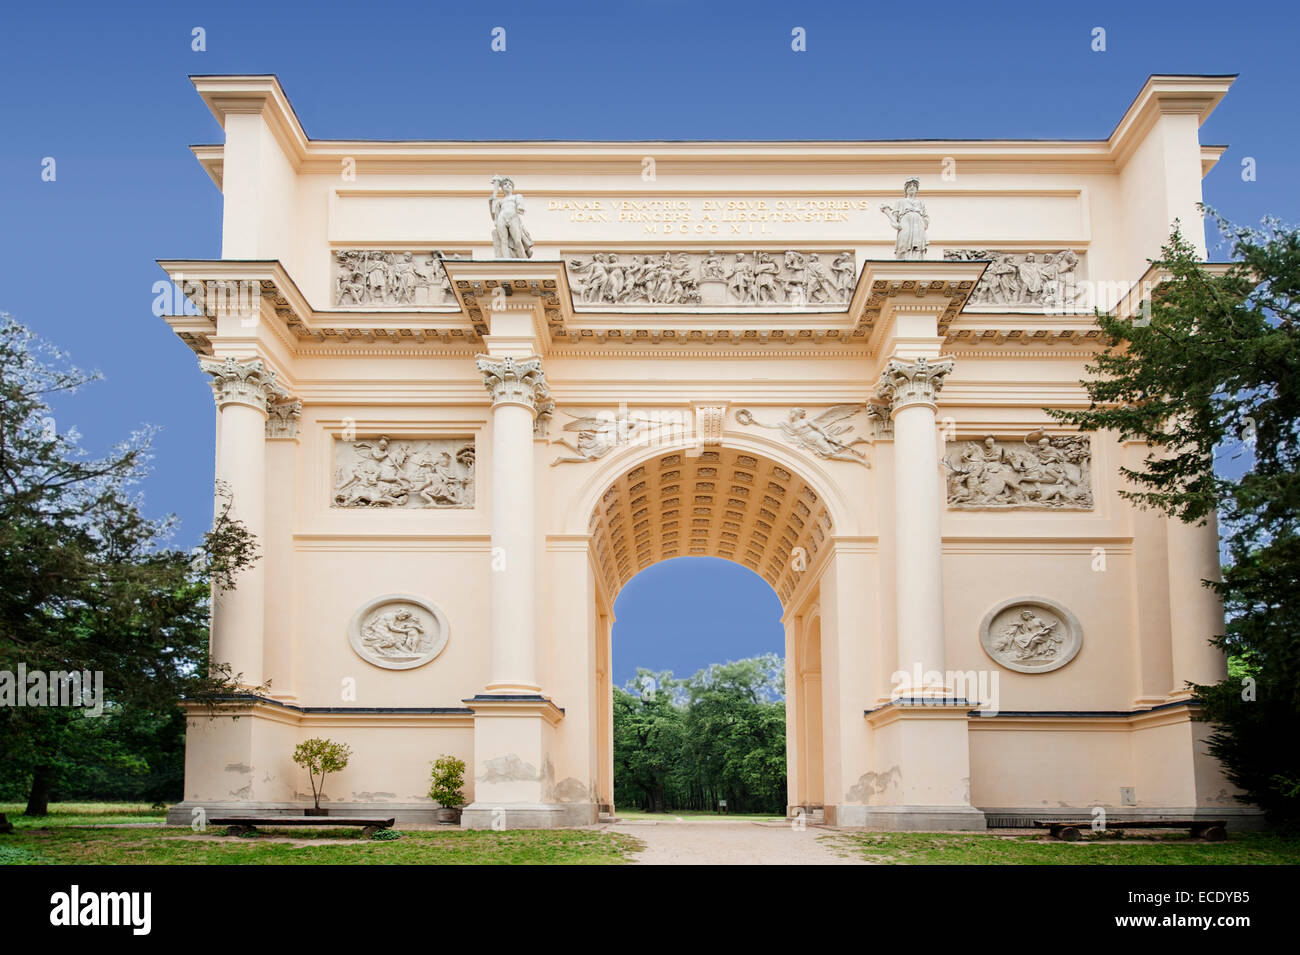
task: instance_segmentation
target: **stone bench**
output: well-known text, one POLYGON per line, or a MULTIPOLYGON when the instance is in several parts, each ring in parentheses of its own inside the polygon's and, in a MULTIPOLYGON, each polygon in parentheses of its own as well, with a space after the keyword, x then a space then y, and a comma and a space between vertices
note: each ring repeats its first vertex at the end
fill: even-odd
POLYGON ((273 828, 298 826, 318 828, 338 826, 362 828, 362 836, 368 838, 382 829, 391 828, 395 822, 395 817, 386 818, 351 816, 231 816, 209 817, 208 822, 213 825, 227 825, 226 836, 236 836, 255 831, 258 826, 273 828))
MULTIPOLYGON (((1127 819, 1115 821, 1107 821, 1100 831, 1132 829, 1187 829, 1193 838, 1201 838, 1209 842, 1220 842, 1226 839, 1226 820, 1189 820, 1167 819, 1138 820, 1127 819)), ((1091 821, 1070 821, 1034 820, 1034 826, 1048 828, 1051 836, 1064 841, 1079 841, 1082 831, 1092 829, 1091 821)))

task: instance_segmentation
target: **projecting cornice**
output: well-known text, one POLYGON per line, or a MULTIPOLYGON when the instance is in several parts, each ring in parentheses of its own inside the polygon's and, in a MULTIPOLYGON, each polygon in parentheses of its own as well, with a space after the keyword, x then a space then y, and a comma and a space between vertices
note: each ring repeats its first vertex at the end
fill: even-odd
MULTIPOLYGON (((899 316, 913 311, 933 314, 943 345, 988 350, 1008 348, 1024 356, 1043 356, 1041 349, 1097 348, 1102 340, 1092 312, 1071 313, 965 310, 966 303, 988 264, 981 261, 864 261, 847 306, 836 309, 779 307, 725 310, 694 306, 631 306, 617 310, 575 307, 564 262, 539 260, 445 260, 456 304, 400 310, 315 310, 278 260, 159 260, 159 264, 201 313, 162 317, 196 354, 211 355, 223 313, 245 329, 264 319, 289 349, 310 354, 331 346, 359 354, 391 353, 398 346, 469 356, 484 348, 484 337, 491 334, 491 311, 527 311, 540 352, 574 356, 645 357, 659 354, 686 357, 834 356, 878 354, 899 316)), ((1152 266, 1112 309, 1121 317, 1133 317, 1168 274, 1152 266)), ((1205 269, 1220 275, 1230 264, 1206 263, 1205 269)))
POLYGON ((212 339, 218 334, 218 322, 223 314, 239 320, 241 328, 272 317, 271 325, 289 347, 357 342, 366 344, 421 345, 432 342, 469 347, 481 347, 481 340, 472 328, 466 328, 459 308, 430 308, 419 311, 351 312, 315 310, 278 260, 158 260, 159 265, 199 311, 199 315, 166 315, 162 316, 186 344, 199 355, 212 355, 212 339))
MULTIPOLYGON (((1203 124, 1226 94, 1237 75, 1151 75, 1108 139, 1108 143, 1115 163, 1121 167, 1126 162, 1160 115, 1166 114, 1189 113, 1196 115, 1198 127, 1203 124)), ((1205 155, 1203 150, 1203 171, 1205 155)))
MULTIPOLYGON (((508 166, 515 173, 540 173, 562 166, 593 171, 637 168, 648 153, 680 172, 719 170, 761 173, 793 170, 802 164, 815 163, 821 172, 860 173, 865 167, 875 171, 904 170, 953 158, 971 170, 1031 164, 1040 170, 1050 167, 1102 169, 1122 166, 1160 114, 1193 112, 1202 124, 1226 93, 1236 76, 1151 75, 1110 135, 1100 140, 943 139, 828 141, 422 141, 315 140, 308 137, 275 75, 203 75, 190 78, 223 129, 228 115, 261 112, 296 172, 337 171, 342 157, 351 157, 364 172, 480 173, 484 167, 508 166)), ((222 180, 223 146, 201 145, 190 147, 218 186, 222 180)), ((1203 156, 1204 163, 1218 156, 1203 156)))

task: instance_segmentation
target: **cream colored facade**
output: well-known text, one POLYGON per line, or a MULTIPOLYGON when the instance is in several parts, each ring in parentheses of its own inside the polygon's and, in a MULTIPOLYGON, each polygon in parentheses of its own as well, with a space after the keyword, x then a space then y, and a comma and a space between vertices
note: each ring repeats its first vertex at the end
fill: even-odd
POLYGON ((1075 446, 1041 409, 1080 405, 1085 364, 1098 346, 1089 290, 1140 316, 1141 283, 1177 217, 1199 243, 1201 180, 1223 150, 1199 143, 1199 127, 1232 82, 1222 77, 1152 77, 1107 140, 1069 142, 328 142, 308 139, 274 77, 197 77, 194 85, 225 130, 225 143, 193 150, 225 197, 221 260, 161 262, 203 313, 166 319, 198 355, 217 396, 217 475, 265 554, 215 606, 212 650, 263 697, 190 722, 184 802, 173 812, 302 808, 310 798, 306 776, 289 758, 297 741, 325 735, 353 746, 351 765, 326 785, 331 805, 427 819, 429 761, 450 752, 470 764, 465 826, 589 825, 613 805, 610 649, 614 597, 631 575, 659 560, 698 553, 731 558, 763 575, 782 599, 787 640, 789 806, 823 810, 830 824, 979 829, 989 820, 1087 813, 1239 813, 1187 702, 1186 681, 1213 682, 1225 664, 1205 639, 1222 628, 1222 609, 1199 581, 1217 573, 1215 533, 1138 511, 1119 497, 1119 468, 1145 452, 1105 434, 1075 446), (534 245, 531 259, 494 259, 489 178, 512 177, 534 245), (911 175, 929 212, 927 256, 895 259, 895 231, 880 205, 896 205, 911 175), (731 280, 739 252, 754 271, 731 280))

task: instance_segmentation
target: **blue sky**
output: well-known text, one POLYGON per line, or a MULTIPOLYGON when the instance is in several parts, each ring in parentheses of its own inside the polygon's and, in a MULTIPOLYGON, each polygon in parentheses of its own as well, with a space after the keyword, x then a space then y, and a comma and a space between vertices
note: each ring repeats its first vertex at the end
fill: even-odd
MULTIPOLYGON (((211 398, 191 353, 151 311, 157 258, 216 258, 220 247, 220 195, 186 149, 192 143, 220 142, 221 132, 186 78, 191 73, 277 73, 309 135, 316 138, 789 139, 962 138, 1102 138, 1109 133, 1149 73, 1240 73, 1240 79, 1202 131, 1203 142, 1232 146, 1205 183, 1206 201, 1239 222, 1255 222, 1266 213, 1294 221, 1300 193, 1300 124, 1295 123, 1298 88, 1294 49, 1300 8, 1291 3, 927 3, 923 5, 653 0, 635 3, 335 3, 52 3, 7 4, 0 27, 0 306, 107 379, 55 408, 58 427, 76 426, 90 449, 101 451, 145 422, 160 426, 153 472, 144 489, 147 511, 180 515, 179 543, 192 543, 210 518, 211 398), (491 29, 506 28, 506 52, 490 51, 491 29), (806 53, 789 48, 793 27, 807 31, 806 53), (206 52, 190 49, 194 27, 206 30, 206 52), (1091 50, 1092 30, 1106 29, 1106 52, 1091 50), (45 156, 56 159, 56 181, 40 179, 45 156), (1244 157, 1255 159, 1256 181, 1241 180, 1244 157)), ((710 662, 781 648, 778 602, 749 571, 680 561, 654 567, 629 584, 617 606, 616 680, 628 679, 638 663, 688 673, 710 662)))

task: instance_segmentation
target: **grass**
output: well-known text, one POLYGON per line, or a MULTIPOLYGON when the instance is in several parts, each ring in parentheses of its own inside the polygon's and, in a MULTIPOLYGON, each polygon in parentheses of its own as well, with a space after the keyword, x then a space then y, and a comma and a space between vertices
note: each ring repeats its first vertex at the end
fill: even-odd
POLYGON ((330 828, 261 829, 252 837, 225 837, 223 827, 212 827, 203 835, 186 828, 162 826, 166 811, 145 805, 65 803, 51 806, 49 816, 37 818, 22 817, 23 804, 0 804, 17 831, 0 837, 0 865, 71 864, 279 865, 284 864, 621 864, 642 847, 640 841, 626 835, 588 830, 550 830, 464 831, 456 829, 402 830, 400 840, 378 841, 363 838, 359 830, 330 828), (123 823, 153 823, 150 828, 109 828, 123 823))
MULTIPOLYGON (((165 810, 146 805, 99 803, 52 804, 48 817, 25 818, 22 804, 0 804, 17 831, 0 837, 0 865, 93 864, 261 865, 304 864, 618 864, 631 861, 642 846, 641 841, 625 834, 594 830, 402 830, 399 840, 369 841, 358 830, 330 828, 266 829, 251 837, 225 837, 220 826, 198 835, 186 827, 164 826, 165 810), (150 824, 145 828, 125 828, 123 824, 150 824)), ((1096 839, 1087 834, 1079 843, 1062 843, 1040 834, 843 832, 819 835, 835 852, 882 864, 931 865, 1005 864, 1014 865, 1163 865, 1300 864, 1300 836, 1230 831, 1226 843, 1207 843, 1177 832, 1160 832, 1152 836, 1096 839)), ((699 812, 664 814, 619 811, 621 819, 652 820, 675 816, 687 819, 769 820, 780 817, 699 812)))
POLYGON ((858 853, 867 861, 883 864, 938 865, 1206 865, 1300 864, 1300 837, 1254 832, 1230 833, 1226 842, 1212 843, 1192 839, 1185 833, 1163 833, 1149 838, 1131 836, 1101 840, 1087 837, 1077 843, 1065 843, 1040 834, 1011 835, 995 834, 844 832, 823 836, 835 850, 858 853))
POLYGON ((9 821, 20 829, 51 826, 163 823, 167 807, 155 808, 149 804, 129 803, 92 803, 70 802, 51 804, 46 817, 24 817, 25 803, 0 803, 0 813, 6 814, 9 821))

